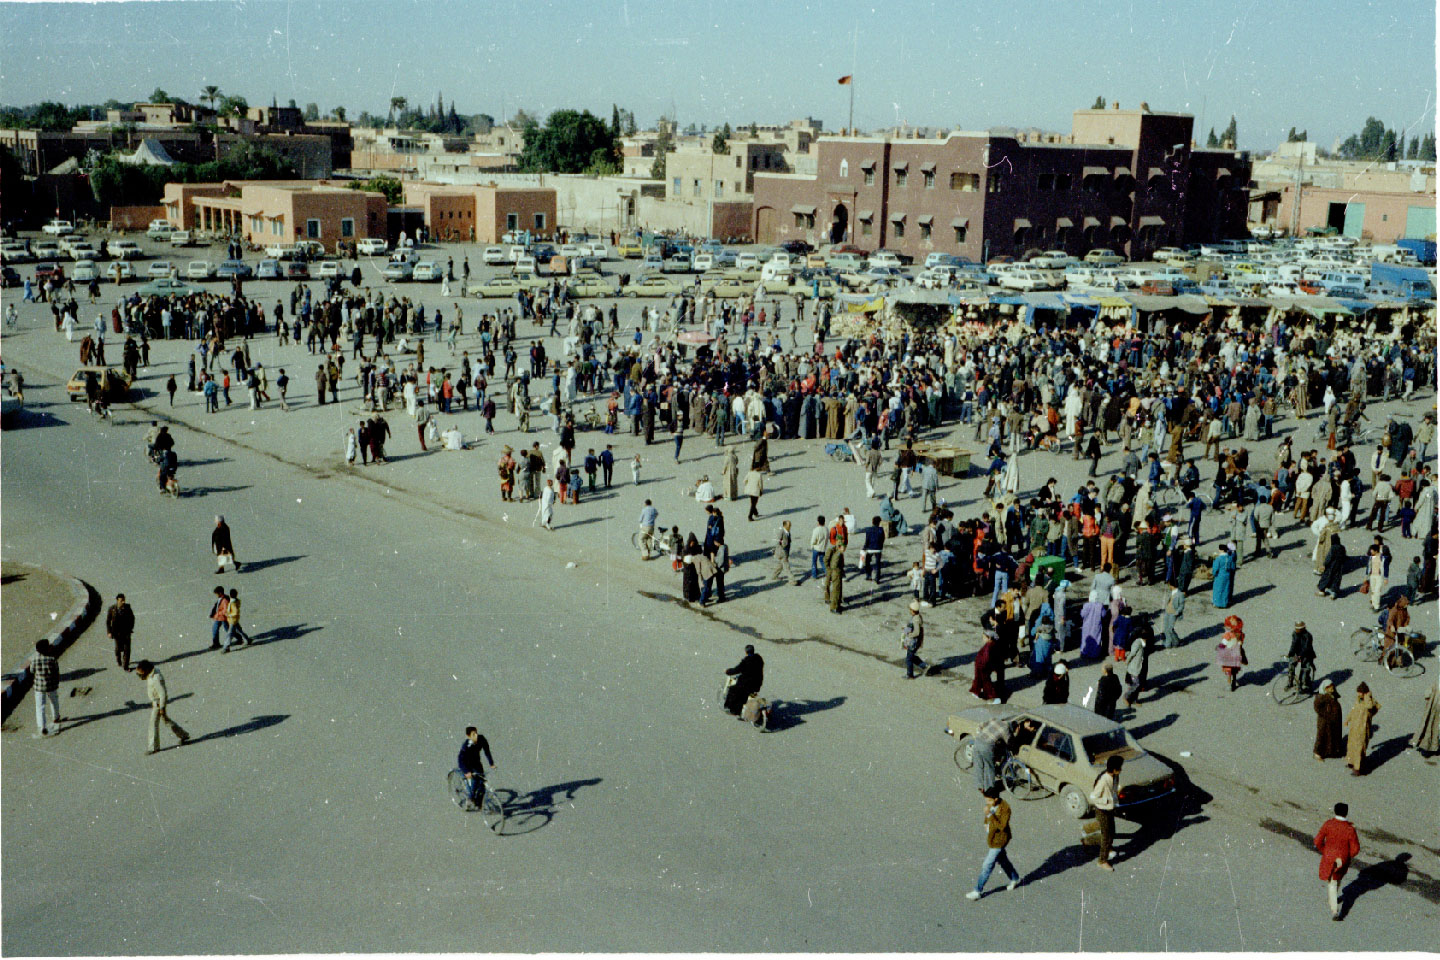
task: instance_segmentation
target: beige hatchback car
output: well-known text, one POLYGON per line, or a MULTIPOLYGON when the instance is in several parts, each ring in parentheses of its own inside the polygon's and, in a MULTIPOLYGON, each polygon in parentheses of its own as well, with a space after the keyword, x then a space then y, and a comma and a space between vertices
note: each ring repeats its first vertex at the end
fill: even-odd
POLYGON ((1121 725, 1080 706, 1071 704, 1030 707, 986 704, 948 717, 945 732, 960 741, 953 756, 957 767, 969 770, 973 765, 974 733, 991 718, 1006 719, 1017 729, 1019 720, 1031 719, 1037 724, 1033 738, 1014 749, 1013 762, 1006 762, 999 772, 1007 788, 1020 799, 1033 799, 1058 793, 1069 815, 1082 819, 1090 813, 1089 793, 1112 754, 1125 759, 1118 788, 1117 814, 1143 815, 1167 805, 1158 802, 1176 796, 1176 773, 1168 765, 1146 752, 1121 725))

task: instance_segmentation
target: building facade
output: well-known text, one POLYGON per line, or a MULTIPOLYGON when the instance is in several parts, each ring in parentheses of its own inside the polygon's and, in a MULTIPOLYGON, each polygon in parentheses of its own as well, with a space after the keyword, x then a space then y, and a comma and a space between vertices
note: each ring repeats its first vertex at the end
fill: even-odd
POLYGON ((352 190, 344 187, 300 181, 228 181, 208 184, 166 184, 163 200, 167 218, 176 229, 200 230, 218 234, 238 234, 250 242, 262 245, 289 243, 302 239, 319 241, 332 253, 339 241, 386 237, 387 202, 383 194, 352 190))
POLYGON ((555 189, 550 187, 498 185, 494 183, 466 186, 411 181, 405 183, 405 205, 422 211, 425 224, 435 239, 495 243, 507 232, 524 230, 541 237, 552 236, 557 226, 555 189))
POLYGON ((1057 248, 1078 255, 1095 248, 1107 248, 1139 260, 1158 247, 1244 235, 1250 161, 1235 151, 1196 150, 1190 140, 1194 119, 1187 115, 1155 113, 1144 107, 1138 111, 1077 110, 1071 135, 1019 134, 1013 131, 955 132, 937 138, 840 137, 819 139, 816 176, 756 174, 752 228, 757 242, 774 243, 797 238, 813 244, 848 242, 869 250, 889 248, 919 259, 934 251, 980 260, 1057 248))

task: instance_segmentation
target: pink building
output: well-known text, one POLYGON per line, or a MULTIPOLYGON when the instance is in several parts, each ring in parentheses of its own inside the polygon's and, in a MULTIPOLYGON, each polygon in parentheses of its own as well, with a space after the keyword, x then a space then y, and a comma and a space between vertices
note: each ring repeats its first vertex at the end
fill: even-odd
POLYGON ((269 245, 305 239, 319 241, 332 252, 338 242, 386 236, 387 202, 383 194, 309 181, 230 181, 207 184, 167 184, 163 200, 167 219, 177 228, 224 234, 238 233, 252 243, 269 245))

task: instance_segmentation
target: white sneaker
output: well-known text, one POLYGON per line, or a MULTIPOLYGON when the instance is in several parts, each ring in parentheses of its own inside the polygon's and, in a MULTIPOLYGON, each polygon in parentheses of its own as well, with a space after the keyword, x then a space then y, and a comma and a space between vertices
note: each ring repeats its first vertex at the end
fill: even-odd
POLYGON ((971 900, 979 900, 982 895, 979 891, 972 890, 965 894, 965 898, 971 900))
POLYGON ((921 601, 919 605, 923 608, 929 608, 933 607, 933 603, 926 601, 921 601))
POLYGON ((1019 885, 1019 880, 1012 880, 1007 884, 1006 889, 1008 891, 1012 891, 1019 885))

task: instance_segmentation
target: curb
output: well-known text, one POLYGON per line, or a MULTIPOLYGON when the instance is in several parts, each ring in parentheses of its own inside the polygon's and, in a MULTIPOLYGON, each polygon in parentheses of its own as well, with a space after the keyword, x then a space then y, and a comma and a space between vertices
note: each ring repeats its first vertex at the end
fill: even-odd
MULTIPOLYGON (((47 571, 68 581, 73 600, 72 605, 60 619, 58 627, 44 637, 52 646, 57 658, 66 650, 91 622, 99 611, 100 597, 95 589, 83 581, 65 574, 47 571)), ((14 669, 4 674, 5 685, 0 698, 0 717, 7 717, 30 689, 32 681, 30 661, 28 657, 14 669)))

